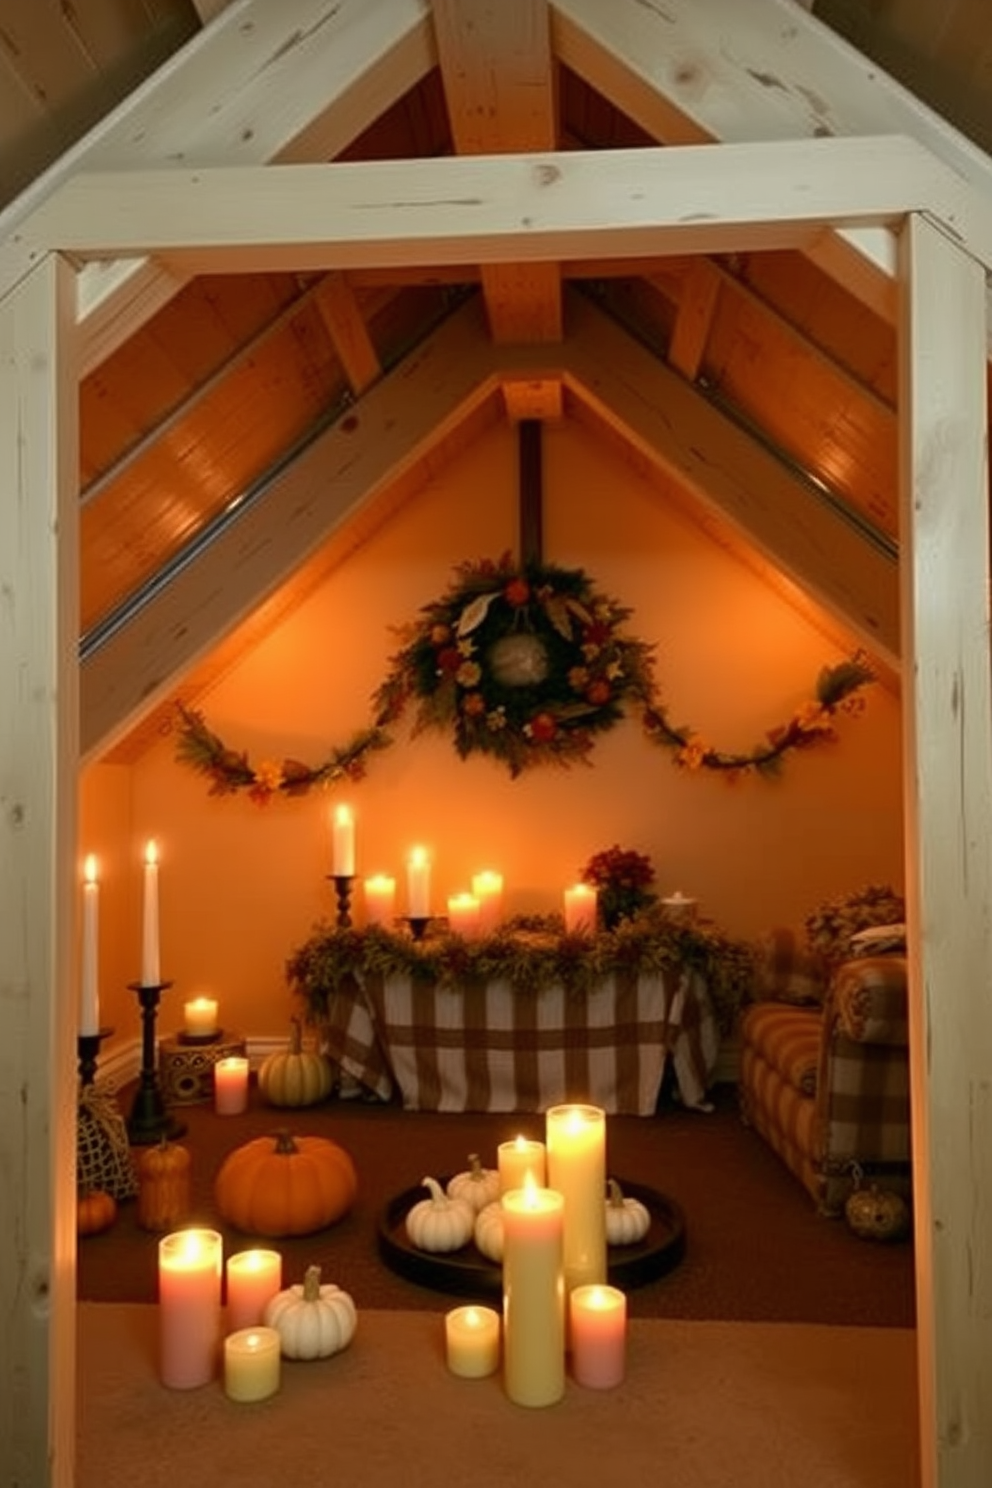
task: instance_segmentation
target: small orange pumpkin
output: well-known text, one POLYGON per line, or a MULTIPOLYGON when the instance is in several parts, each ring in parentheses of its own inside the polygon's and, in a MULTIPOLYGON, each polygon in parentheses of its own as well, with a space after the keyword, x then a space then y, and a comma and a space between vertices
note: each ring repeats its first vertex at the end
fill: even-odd
POLYGON ((285 1129, 272 1136, 253 1139, 230 1153, 223 1161, 215 1180, 215 1199, 220 1216, 242 1232, 269 1237, 304 1235, 326 1227, 341 1219, 352 1207, 357 1191, 357 1176, 352 1157, 336 1143, 327 1138, 312 1136, 293 1136, 285 1129))
POLYGON ((139 1159, 137 1166, 139 1188, 137 1202, 137 1223, 143 1229, 156 1232, 166 1232, 188 1220, 190 1209, 190 1153, 185 1147, 170 1141, 163 1135, 160 1143, 145 1150, 139 1159))
POLYGON ((112 1195, 104 1190, 90 1189, 81 1191, 77 1198, 77 1234, 82 1235, 93 1235, 103 1232, 113 1224, 117 1215, 117 1204, 112 1195))

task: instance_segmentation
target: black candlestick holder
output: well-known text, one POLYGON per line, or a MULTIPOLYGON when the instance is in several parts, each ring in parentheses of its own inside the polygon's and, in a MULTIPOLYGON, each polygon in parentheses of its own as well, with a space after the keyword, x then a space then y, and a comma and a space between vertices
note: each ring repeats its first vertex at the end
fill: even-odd
POLYGON ((336 924, 338 928, 346 928, 351 927, 350 904, 355 875, 333 874, 329 876, 334 885, 337 903, 336 924))
POLYGON ((156 1062, 156 1021, 161 992, 173 984, 168 982, 156 984, 129 983, 129 987, 138 995, 142 1020, 142 1060, 139 1082, 127 1123, 128 1136, 132 1145, 155 1145, 163 1138, 175 1139, 184 1134, 187 1128, 170 1115, 166 1108, 158 1078, 156 1062))
POLYGON ((422 941, 424 937, 430 921, 430 916, 408 916, 407 921, 414 941, 422 941))
POLYGON ((107 1026, 94 1033, 77 1035, 78 1069, 80 1085, 84 1087, 94 1083, 100 1046, 103 1041, 115 1031, 107 1026))

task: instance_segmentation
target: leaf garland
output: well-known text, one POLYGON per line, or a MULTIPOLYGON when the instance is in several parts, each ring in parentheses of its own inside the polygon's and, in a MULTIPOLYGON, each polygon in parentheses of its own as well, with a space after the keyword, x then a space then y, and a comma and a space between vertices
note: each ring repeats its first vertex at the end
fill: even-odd
POLYGON ((653 680, 653 647, 623 630, 632 612, 595 588, 583 570, 533 564, 518 566, 507 555, 459 565, 445 594, 423 607, 415 621, 400 631, 401 649, 391 657, 387 675, 373 696, 374 722, 314 767, 291 758, 251 763, 246 752, 230 749, 195 709, 179 705, 177 759, 209 777, 211 795, 246 793, 258 803, 364 777, 370 756, 393 742, 388 729, 414 707, 413 735, 428 729, 450 731, 460 757, 482 752, 505 765, 513 778, 538 765, 588 763, 596 736, 613 727, 630 707, 639 712, 647 738, 672 752, 676 766, 689 771, 711 770, 733 779, 745 774, 775 775, 789 752, 834 740, 836 714, 858 712, 864 705, 859 691, 875 677, 863 651, 819 673, 814 696, 749 751, 729 752, 716 749, 694 729, 672 723, 653 680))

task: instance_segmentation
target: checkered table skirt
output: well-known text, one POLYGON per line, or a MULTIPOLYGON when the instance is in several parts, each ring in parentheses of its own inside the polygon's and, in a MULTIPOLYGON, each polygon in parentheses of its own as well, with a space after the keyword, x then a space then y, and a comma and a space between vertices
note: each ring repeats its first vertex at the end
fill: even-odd
POLYGON ((672 1059, 678 1093, 685 1105, 703 1109, 719 1049, 719 1033, 705 986, 696 972, 676 974, 610 977, 588 994, 568 993, 560 986, 522 994, 501 981, 466 991, 398 977, 368 977, 332 998, 324 1033, 327 1051, 346 1074, 383 1100, 390 1099, 397 1088, 405 1109, 449 1111, 539 1111, 559 1102, 585 1099, 610 1113, 648 1115, 655 1111, 667 1059, 672 1059))

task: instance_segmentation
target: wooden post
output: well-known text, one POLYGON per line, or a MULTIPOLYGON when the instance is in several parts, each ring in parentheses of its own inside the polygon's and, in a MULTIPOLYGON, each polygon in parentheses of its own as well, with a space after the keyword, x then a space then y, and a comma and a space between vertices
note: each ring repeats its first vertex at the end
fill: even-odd
POLYGON ((51 253, 0 302, 0 724, 0 1217, 0 1485, 4 1488, 66 1488, 72 1483, 75 1434, 75 1306, 76 1008, 73 948, 77 881, 76 822, 78 699, 78 497, 77 380, 65 350, 74 347, 75 280, 65 262, 51 253))
POLYGON ((988 1401, 992 1370, 992 1091, 992 704, 990 689, 989 546, 984 269, 924 217, 913 215, 901 233, 900 429, 906 857, 910 958, 910 1002, 922 1488, 987 1488, 992 1481, 992 1419, 988 1401))

